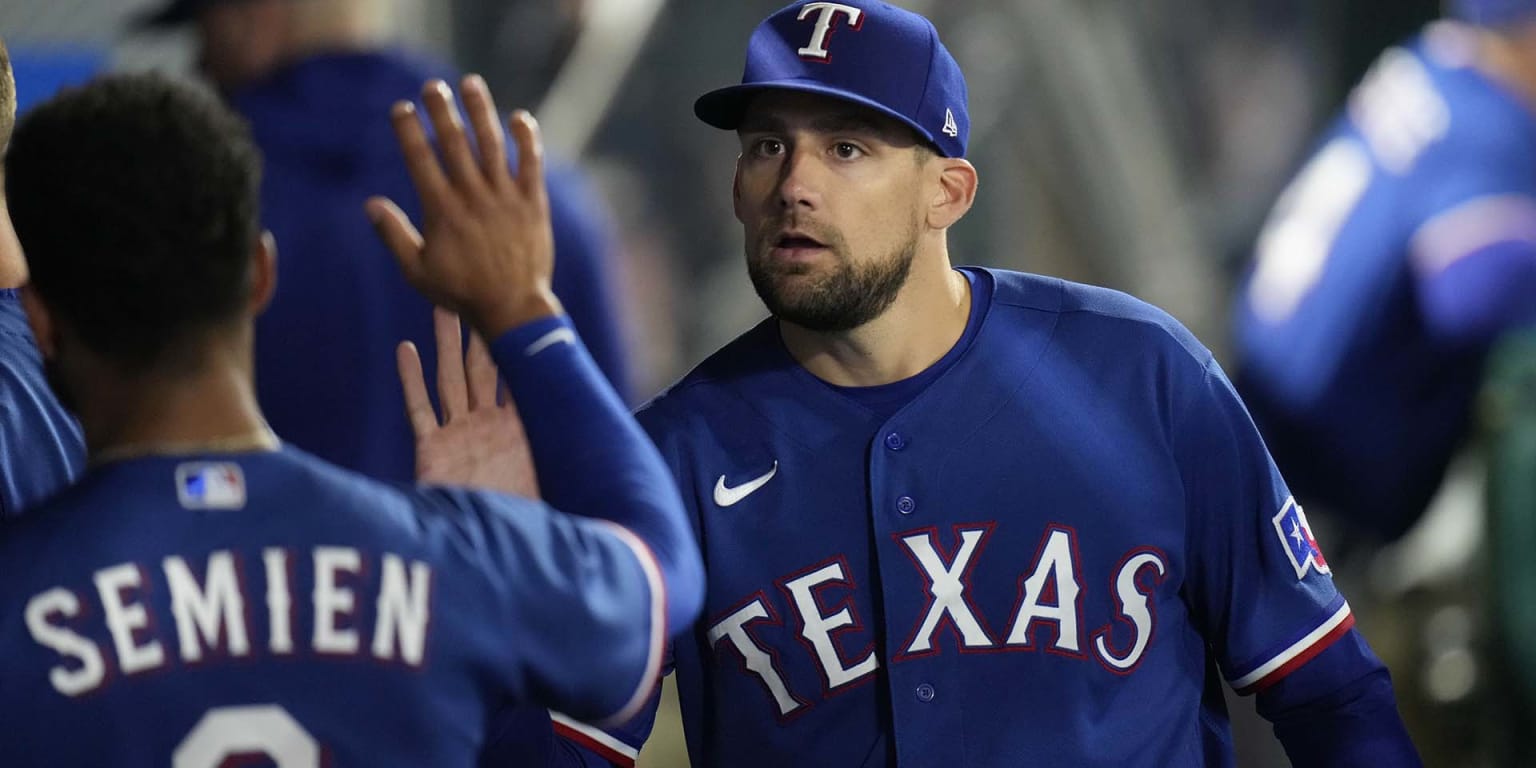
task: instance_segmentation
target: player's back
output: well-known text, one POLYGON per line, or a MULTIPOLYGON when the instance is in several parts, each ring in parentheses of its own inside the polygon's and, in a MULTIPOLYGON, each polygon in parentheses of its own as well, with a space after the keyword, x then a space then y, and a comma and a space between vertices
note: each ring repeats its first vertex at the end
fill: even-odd
POLYGON ((1510 220, 1507 202, 1536 195, 1536 122, 1515 97, 1473 66, 1476 48, 1472 30, 1452 23, 1439 23, 1409 45, 1386 52, 1351 98, 1348 110, 1279 203, 1258 244, 1257 263, 1238 312, 1239 384, 1279 463, 1300 495, 1337 506, 1395 533, 1427 501, 1465 427, 1468 405, 1481 372, 1484 341, 1437 327, 1423 314, 1424 285, 1449 263, 1482 245, 1498 242, 1500 221, 1510 220))
MULTIPOLYGON (((585 538, 584 524, 510 497, 386 487, 289 449, 205 458, 147 457, 106 464, 27 518, 0 530, 0 556, 9 574, 0 589, 0 740, 7 748, 6 764, 216 766, 235 756, 263 755, 283 766, 446 766, 474 764, 490 709, 503 703, 552 698, 597 718, 619 710, 637 678, 607 661, 647 654, 600 628, 619 619, 618 601, 644 603, 643 575, 625 573, 597 627, 575 620, 567 637, 530 639, 527 627, 546 635, 558 621, 537 612, 541 602, 556 604, 564 619, 583 612, 583 600, 560 594, 562 571, 575 569, 548 540, 585 538), (581 668, 551 676, 551 648, 581 656, 581 668), (512 596, 527 589, 526 607, 512 596)), ((595 538, 575 550, 599 558, 613 551, 595 538)))

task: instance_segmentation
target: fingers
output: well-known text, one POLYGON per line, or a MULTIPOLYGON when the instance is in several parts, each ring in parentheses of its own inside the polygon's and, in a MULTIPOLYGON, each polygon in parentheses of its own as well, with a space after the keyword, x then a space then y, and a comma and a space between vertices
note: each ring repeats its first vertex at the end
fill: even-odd
POLYGON ((443 411, 443 422, 448 423, 463 415, 468 408, 464 363, 461 339, 461 325, 457 315, 441 308, 434 308, 434 327, 437 350, 438 397, 443 411))
POLYGON ((489 352, 487 345, 478 333, 471 332, 465 365, 468 382, 468 408, 473 411, 482 408, 493 408, 497 405, 498 372, 489 352))
POLYGON ((425 209, 429 211, 439 210, 447 204, 453 193, 419 118, 414 105, 406 101, 396 102, 391 111, 392 124, 405 161, 408 173, 425 209))
POLYGON ((408 278, 413 277, 421 266, 422 252, 422 237, 403 212, 393 201, 383 197, 372 197, 365 202, 365 210, 379 237, 393 254, 408 278))
POLYGON ((507 179, 507 160, 504 131, 491 94, 485 81, 478 75, 469 75, 461 82, 461 91, 467 114, 479 149, 481 170, 486 180, 494 186, 507 179))
POLYGON ((397 346, 397 367, 402 387, 407 416, 414 434, 419 439, 437 429, 439 425, 431 404, 425 384, 423 370, 418 351, 412 342, 403 342, 397 346))
POLYGON ((510 133, 517 146, 518 156, 517 181, 524 193, 536 199, 542 199, 544 188, 543 145, 537 122, 530 112, 523 110, 516 110, 509 120, 510 133))
POLYGON ((485 181, 471 146, 457 105, 453 99, 453 93, 446 83, 440 80, 431 80, 423 89, 422 98, 432 123, 443 165, 450 179, 471 193, 484 186, 485 181))

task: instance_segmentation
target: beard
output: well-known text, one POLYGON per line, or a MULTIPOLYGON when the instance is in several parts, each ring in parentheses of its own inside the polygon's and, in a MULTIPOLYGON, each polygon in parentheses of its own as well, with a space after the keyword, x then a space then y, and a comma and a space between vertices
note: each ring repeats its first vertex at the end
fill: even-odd
POLYGON ((917 228, 914 222, 901 244, 884 256, 862 264, 855 263, 841 235, 832 229, 802 227, 829 251, 833 263, 829 266, 771 262, 769 254, 779 237, 779 227, 770 225, 747 252, 747 267, 755 291, 774 317, 815 332, 845 332, 861 326, 878 317, 891 306, 907 280, 917 247, 917 228), (817 269, 828 273, 815 277, 817 269))

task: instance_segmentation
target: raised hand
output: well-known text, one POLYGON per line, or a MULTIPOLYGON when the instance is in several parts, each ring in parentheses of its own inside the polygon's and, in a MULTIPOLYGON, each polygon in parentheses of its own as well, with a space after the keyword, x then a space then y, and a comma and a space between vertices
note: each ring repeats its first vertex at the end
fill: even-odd
POLYGON ((527 111, 515 111, 508 122, 518 158, 516 177, 508 170, 506 138, 486 84, 478 75, 469 75, 461 83, 463 99, 474 134, 473 146, 449 86, 438 79, 425 85, 422 98, 437 140, 436 152, 412 104, 402 101, 393 106, 391 118, 411 178, 423 205, 423 226, 420 234, 396 204, 384 197, 370 198, 365 208, 384 242, 395 255, 407 280, 434 303, 464 316, 484 338, 493 339, 515 326, 562 312, 551 286, 554 247, 543 173, 543 151, 536 122, 527 111))
POLYGON ((440 421, 428 397, 419 354, 413 343, 403 342, 397 349, 397 359, 409 420, 416 437, 416 474, 419 482, 489 489, 535 498, 539 493, 532 455, 515 405, 505 396, 498 401, 498 373, 483 340, 472 332, 467 355, 462 354, 459 317, 442 309, 434 309, 434 325, 437 350, 438 393, 443 415, 440 421))

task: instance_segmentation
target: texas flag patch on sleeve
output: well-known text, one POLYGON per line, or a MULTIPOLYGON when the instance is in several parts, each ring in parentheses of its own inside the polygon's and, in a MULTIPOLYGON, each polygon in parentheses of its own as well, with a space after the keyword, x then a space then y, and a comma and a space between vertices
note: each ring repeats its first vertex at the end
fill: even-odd
POLYGON ((1279 512, 1272 519, 1274 528, 1299 579, 1304 578, 1308 571, 1314 569, 1321 574, 1330 574, 1329 568, 1302 509, 1296 502, 1294 497, 1289 497, 1279 512))
POLYGON ((201 510, 214 509, 230 510, 244 508, 246 501, 246 491, 243 473, 239 465, 231 463, 190 462, 179 465, 176 470, 176 482, 179 501, 184 508, 201 510))

